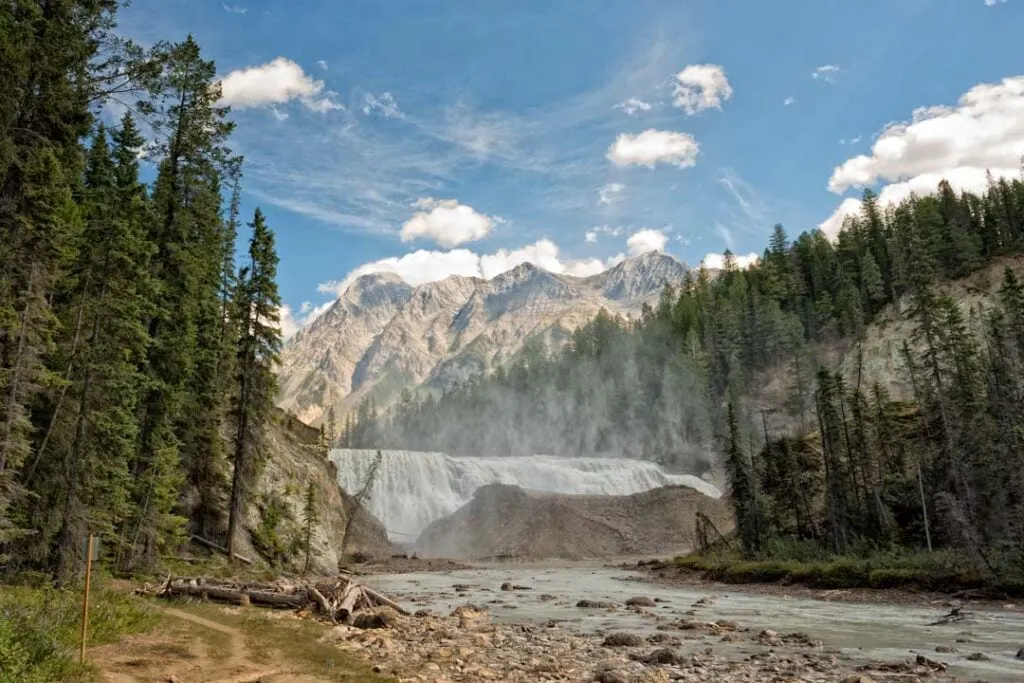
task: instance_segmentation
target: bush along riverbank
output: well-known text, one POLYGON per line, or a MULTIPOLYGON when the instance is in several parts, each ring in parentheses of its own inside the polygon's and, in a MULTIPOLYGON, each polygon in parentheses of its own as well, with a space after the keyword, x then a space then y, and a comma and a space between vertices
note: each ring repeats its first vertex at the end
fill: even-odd
POLYGON ((640 567, 664 577, 683 576, 731 584, 762 584, 795 585, 818 589, 862 589, 924 591, 981 599, 1017 598, 1024 597, 1024 580, 1018 577, 1001 577, 981 572, 954 551, 919 552, 911 554, 874 552, 860 556, 813 555, 800 557, 795 554, 768 554, 746 559, 737 551, 730 548, 717 548, 664 561, 640 562, 640 567))

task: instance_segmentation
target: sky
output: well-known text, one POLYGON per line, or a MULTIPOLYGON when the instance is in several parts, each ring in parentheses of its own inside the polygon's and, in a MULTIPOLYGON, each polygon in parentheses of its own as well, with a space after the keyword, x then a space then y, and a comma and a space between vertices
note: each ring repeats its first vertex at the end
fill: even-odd
POLYGON ((986 174, 1017 175, 1024 155, 1024 0, 326 0, 136 0, 118 15, 121 32, 145 44, 194 35, 221 77, 222 97, 238 125, 232 147, 245 156, 243 211, 262 207, 277 238, 285 334, 318 316, 355 276, 373 271, 394 271, 415 285, 456 274, 491 277, 524 261, 576 276, 596 273, 631 255, 658 248, 692 265, 719 263, 726 248, 747 260, 762 252, 774 223, 782 223, 791 236, 819 227, 832 235, 867 186, 890 202, 933 189, 944 176, 960 189, 983 190, 986 174))

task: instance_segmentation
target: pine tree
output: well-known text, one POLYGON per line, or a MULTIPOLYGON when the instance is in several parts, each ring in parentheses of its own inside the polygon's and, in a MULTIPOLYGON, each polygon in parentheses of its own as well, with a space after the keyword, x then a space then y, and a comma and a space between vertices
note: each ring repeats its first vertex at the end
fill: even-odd
POLYGON ((304 574, 309 572, 311 566, 312 554, 312 544, 314 529, 320 522, 319 514, 317 508, 316 489, 311 481, 307 486, 304 499, 303 514, 303 536, 302 541, 304 550, 305 558, 303 569, 304 574))
POLYGON ((233 413, 235 432, 233 447, 233 474, 229 507, 227 548, 230 557, 234 557, 239 523, 242 518, 252 484, 260 469, 265 452, 264 429, 270 418, 277 387, 274 369, 278 362, 281 339, 279 320, 280 299, 276 283, 277 256, 275 250, 273 233, 266 224, 262 213, 258 208, 249 226, 252 230, 249 251, 249 263, 240 274, 236 306, 240 327, 236 381, 238 386, 233 413))
POLYGON ((740 441, 739 426, 731 402, 727 409, 728 440, 726 445, 725 460, 726 473, 729 485, 729 493, 736 519, 736 524, 744 554, 753 555, 761 546, 763 539, 758 510, 757 494, 752 465, 747 454, 743 451, 740 441))

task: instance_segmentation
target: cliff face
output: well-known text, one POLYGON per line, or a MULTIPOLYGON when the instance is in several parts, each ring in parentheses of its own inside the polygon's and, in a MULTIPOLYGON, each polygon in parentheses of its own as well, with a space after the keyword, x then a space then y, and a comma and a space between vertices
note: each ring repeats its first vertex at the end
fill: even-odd
POLYGON ((616 314, 637 315, 644 304, 655 304, 665 284, 680 284, 687 268, 669 255, 652 252, 625 261, 599 275, 583 278, 554 274, 527 263, 489 280, 456 276, 413 288, 393 274, 370 274, 355 280, 329 310, 290 340, 282 354, 280 407, 315 425, 332 405, 340 419, 372 391, 381 405, 404 389, 425 386, 444 388, 481 371, 491 370, 514 359, 529 338, 540 338, 551 348, 559 346, 573 330, 591 320, 603 308, 616 314))
POLYGON ((598 496, 539 493, 504 484, 493 484, 478 488, 472 500, 454 513, 429 525, 417 540, 415 548, 421 556, 464 558, 483 558, 504 555, 535 559, 549 558, 578 559, 664 554, 692 549, 695 542, 694 529, 695 515, 699 511, 707 515, 723 534, 733 528, 732 514, 727 500, 710 498, 686 486, 668 486, 628 496, 598 496))
MULTIPOLYGON (((342 542, 348 511, 352 509, 352 498, 339 487, 335 465, 321 456, 315 444, 317 431, 301 423, 294 423, 280 411, 267 431, 268 460, 257 484, 253 502, 249 506, 246 523, 248 551, 266 556, 266 549, 261 542, 267 534, 266 520, 272 507, 281 512, 274 536, 279 539, 285 555, 278 563, 300 570, 304 562, 304 549, 298 541, 302 536, 307 487, 312 483, 318 523, 314 525, 311 558, 314 572, 335 573, 342 553, 342 542)), ((346 554, 361 552, 378 557, 387 557, 393 550, 383 524, 364 508, 358 508, 345 549, 346 554)))

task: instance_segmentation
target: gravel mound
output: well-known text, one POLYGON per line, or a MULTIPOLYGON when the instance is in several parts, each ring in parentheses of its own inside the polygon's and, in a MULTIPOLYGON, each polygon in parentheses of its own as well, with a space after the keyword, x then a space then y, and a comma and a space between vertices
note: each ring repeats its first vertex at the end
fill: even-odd
POLYGON ((498 557, 540 559, 547 558, 582 559, 661 554, 688 549, 693 546, 695 513, 700 511, 707 515, 723 534, 733 527, 728 501, 708 497, 687 486, 669 486, 627 496, 565 495, 528 491, 514 485, 492 484, 478 488, 472 500, 452 514, 429 524, 416 543, 416 551, 422 556, 474 559, 498 557))

